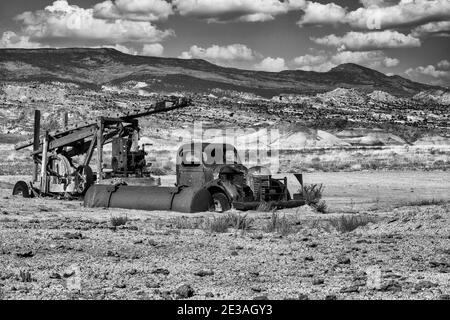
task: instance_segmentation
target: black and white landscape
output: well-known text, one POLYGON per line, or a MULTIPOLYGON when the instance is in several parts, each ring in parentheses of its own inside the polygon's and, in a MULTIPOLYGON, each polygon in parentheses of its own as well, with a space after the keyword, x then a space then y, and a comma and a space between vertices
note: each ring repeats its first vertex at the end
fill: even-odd
MULTIPOLYGON (((0 299, 364 299, 450 299, 450 58, 450 2, 446 0, 362 0, 358 1, 250 0, 113 0, 34 0, 0 4, 0 299), (50 133, 50 143, 57 140, 69 125, 78 128, 97 122, 98 117, 120 117, 148 107, 168 97, 191 99, 189 106, 140 118, 139 145, 145 146, 148 174, 159 187, 173 187, 177 181, 177 153, 181 144, 195 136, 200 125, 201 142, 218 143, 226 134, 241 153, 268 151, 276 160, 275 178, 286 177, 289 197, 299 193, 306 204, 289 208, 278 208, 266 200, 245 213, 236 209, 236 199, 230 199, 231 210, 185 213, 169 210, 139 210, 119 208, 86 208, 82 197, 65 194, 38 194, 32 198, 12 194, 17 181, 33 181, 33 142, 25 148, 16 148, 33 137, 35 109, 41 112, 40 134, 50 133), (296 173, 303 173, 303 186, 294 178, 296 173), (265 140, 268 132, 276 134, 276 139, 265 140)), ((96 184, 114 169, 114 149, 105 143, 102 170, 91 164, 96 184)), ((268 165, 268 159, 241 157, 246 168, 268 165)), ((48 152, 66 156, 80 145, 74 143, 48 152)), ((86 159, 84 153, 69 159, 76 170, 86 159)), ((94 150, 91 163, 101 161, 94 150)), ((87 142, 97 139, 86 135, 87 142)))

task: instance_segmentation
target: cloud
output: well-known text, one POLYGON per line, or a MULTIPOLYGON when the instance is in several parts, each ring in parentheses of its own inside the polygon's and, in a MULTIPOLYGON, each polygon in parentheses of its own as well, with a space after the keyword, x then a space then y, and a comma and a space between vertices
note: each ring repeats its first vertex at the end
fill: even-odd
POLYGON ((361 0, 363 6, 351 11, 334 3, 322 4, 308 1, 304 14, 298 23, 300 26, 307 25, 324 25, 347 24, 354 28, 372 30, 394 28, 405 26, 417 26, 432 22, 446 21, 450 19, 450 1, 446 0, 402 0, 398 1, 368 0, 361 0))
POLYGON ((311 38, 312 41, 318 44, 331 47, 335 47, 341 50, 351 50, 355 51, 376 50, 388 48, 398 48, 421 47, 421 40, 409 35, 405 35, 396 31, 386 30, 385 31, 365 32, 347 32, 344 36, 340 37, 333 34, 320 38, 311 38))
POLYGON ((111 48, 126 54, 135 55, 139 54, 138 53, 135 49, 127 47, 122 45, 117 44, 113 46, 111 45, 100 46, 103 48, 111 48))
POLYGON ((257 22, 273 20, 278 15, 285 14, 293 10, 298 10, 303 8, 305 4, 305 0, 286 0, 282 1, 278 0, 173 0, 172 2, 181 16, 187 16, 206 20, 209 22, 234 22, 238 21, 249 22, 257 22))
POLYGON ((405 71, 405 74, 409 76, 412 80, 417 81, 433 84, 435 85, 448 86, 450 85, 450 62, 447 60, 442 60, 435 65, 419 66, 415 68, 410 68, 405 71))
POLYGON ((366 8, 375 6, 378 7, 385 7, 396 3, 397 2, 399 1, 395 0, 389 0, 391 1, 383 0, 360 0, 359 2, 366 8))
POLYGON ((392 67, 398 65, 399 60, 395 58, 386 57, 384 51, 361 51, 357 52, 349 51, 342 51, 332 56, 332 61, 337 64, 350 63, 354 63, 359 64, 373 68, 382 67, 380 66, 388 67, 392 67))
POLYGON ((112 1, 108 0, 97 4, 93 7, 94 11, 94 17, 101 19, 122 19, 138 21, 153 21, 166 20, 169 15, 173 14, 172 5, 164 0, 118 0, 112 1))
POLYGON ((339 24, 345 17, 347 13, 346 9, 340 6, 333 3, 324 4, 313 2, 308 1, 306 6, 303 10, 304 14, 300 20, 297 23, 301 28, 302 26, 315 25, 339 24))
POLYGON ((31 42, 28 36, 18 35, 14 32, 10 31, 5 31, 0 39, 0 48, 37 48, 42 47, 42 45, 38 43, 34 42, 31 42))
POLYGON ((242 44, 233 44, 225 46, 213 45, 207 48, 203 48, 196 45, 189 47, 191 48, 187 51, 182 52, 179 58, 187 59, 191 59, 195 58, 200 59, 204 59, 211 62, 219 65, 228 66, 241 66, 243 63, 255 60, 257 54, 253 50, 242 44))
POLYGON ((25 12, 17 16, 16 20, 23 24, 23 36, 29 37, 30 41, 53 46, 62 46, 69 45, 73 46, 106 45, 111 45, 129 43, 152 43, 159 42, 173 34, 173 30, 159 30, 149 22, 139 21, 121 20, 107 21, 109 20, 98 19, 93 16, 93 9, 86 9, 73 5, 68 4, 66 0, 58 0, 43 10, 39 10, 34 12, 25 12))
POLYGON ((288 69, 283 58, 276 58, 268 57, 264 59, 259 63, 254 66, 256 70, 272 72, 280 72, 280 71, 288 69))
POLYGON ((153 44, 146 44, 144 45, 142 50, 142 54, 148 56, 162 56, 163 54, 164 48, 161 44, 157 43, 153 44))
POLYGON ((360 51, 356 52, 350 51, 344 51, 333 53, 320 51, 315 54, 309 54, 297 57, 292 62, 294 66, 298 69, 306 71, 310 71, 325 72, 340 64, 349 63, 353 63, 365 66, 371 68, 387 67, 388 68, 395 66, 399 64, 399 60, 395 58, 387 57, 383 51, 360 51))
POLYGON ((419 26, 412 30, 411 34, 416 37, 422 37, 420 38, 432 36, 450 37, 450 21, 441 21, 439 22, 432 22, 419 26))
POLYGON ((437 63, 437 67, 441 69, 449 69, 450 67, 450 62, 447 60, 443 60, 437 63))
POLYGON ((367 7, 359 8, 347 14, 344 21, 354 27, 365 29, 383 29, 404 26, 418 25, 434 21, 440 21, 450 19, 450 1, 446 0, 402 0, 398 3, 393 5, 381 6, 374 5, 367 7))
POLYGON ((411 68, 406 70, 405 73, 410 76, 415 77, 413 76, 424 75, 429 76, 435 78, 446 78, 450 77, 450 72, 441 70, 438 70, 435 66, 431 65, 429 65, 424 67, 420 66, 416 68, 411 68))

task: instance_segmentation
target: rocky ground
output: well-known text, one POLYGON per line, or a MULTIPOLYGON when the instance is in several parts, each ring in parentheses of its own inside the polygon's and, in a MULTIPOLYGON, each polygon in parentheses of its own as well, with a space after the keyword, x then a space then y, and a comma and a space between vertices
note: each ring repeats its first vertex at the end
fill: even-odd
POLYGON ((186 215, 170 212, 149 212, 113 209, 84 209, 81 202, 43 199, 24 199, 11 196, 11 189, 0 189, 0 298, 5 299, 250 299, 265 297, 272 299, 450 299, 450 204, 401 207, 388 212, 378 211, 353 214, 319 214, 307 206, 278 212, 276 222, 271 212, 250 212, 247 216, 248 228, 242 230, 231 227, 220 233, 211 226, 221 218, 220 214, 209 213, 186 215))

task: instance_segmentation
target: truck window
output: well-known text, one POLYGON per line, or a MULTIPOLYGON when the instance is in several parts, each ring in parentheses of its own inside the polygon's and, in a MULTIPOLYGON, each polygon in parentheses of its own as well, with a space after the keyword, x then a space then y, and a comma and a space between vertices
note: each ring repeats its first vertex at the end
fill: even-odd
POLYGON ((185 166, 200 166, 201 162, 202 164, 202 159, 200 158, 196 152, 189 150, 188 151, 184 151, 182 154, 182 164, 185 166))

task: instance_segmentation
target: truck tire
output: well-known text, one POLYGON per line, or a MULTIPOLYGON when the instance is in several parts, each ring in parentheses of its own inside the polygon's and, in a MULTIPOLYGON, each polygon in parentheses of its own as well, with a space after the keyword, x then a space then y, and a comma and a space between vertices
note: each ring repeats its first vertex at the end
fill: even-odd
POLYGON ((86 193, 89 188, 94 182, 93 174, 92 169, 88 166, 80 165, 77 169, 77 174, 75 178, 76 188, 76 193, 83 195, 86 193))
POLYGON ((13 189, 13 195, 21 195, 25 198, 30 198, 30 194, 28 186, 26 182, 22 181, 18 181, 15 185, 13 189))
POLYGON ((218 212, 223 212, 227 211, 231 209, 231 206, 227 196, 223 193, 221 192, 217 192, 212 195, 213 201, 213 211, 218 212))

